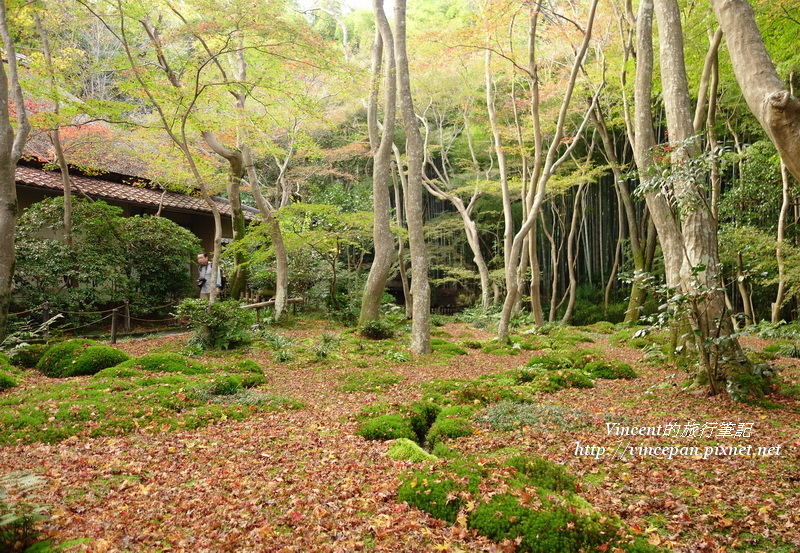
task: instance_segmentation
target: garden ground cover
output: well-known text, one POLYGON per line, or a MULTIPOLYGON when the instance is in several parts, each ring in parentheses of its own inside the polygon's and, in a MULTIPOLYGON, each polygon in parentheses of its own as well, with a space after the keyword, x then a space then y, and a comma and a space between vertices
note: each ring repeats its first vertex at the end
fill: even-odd
MULTIPOLYGON (((52 519, 41 528, 54 543, 81 540, 68 550, 105 551, 514 551, 514 543, 494 543, 468 529, 460 519, 451 525, 396 500, 401 477, 413 464, 387 458, 388 443, 360 438, 358 415, 366 405, 402 405, 425 399, 421 385, 439 379, 473 379, 521 366, 539 352, 520 349, 516 355, 486 353, 487 348, 466 348, 466 355, 435 354, 412 359, 384 346, 368 344, 362 352, 337 351, 316 360, 301 356, 277 363, 273 352, 255 350, 245 354, 205 355, 201 360, 224 363, 244 355, 265 367, 268 393, 301 401, 303 408, 255 412, 242 421, 221 417, 202 429, 174 430, 154 425, 125 434, 96 437, 81 434, 56 443, 0 446, 0 474, 27 469, 47 479, 36 500, 51 506, 52 519), (371 370, 400 377, 376 381, 376 387, 343 386, 346 376, 371 370)), ((521 454, 540 456, 566 467, 579 481, 579 493, 599 511, 619 516, 630 529, 654 545, 677 552, 796 551, 800 546, 800 404, 796 399, 769 397, 781 407, 769 409, 680 392, 683 373, 664 364, 641 363, 641 351, 611 342, 604 335, 591 334, 606 356, 634 364, 640 377, 632 380, 595 380, 595 387, 537 395, 538 405, 578 413, 581 425, 549 418, 538 425, 521 424, 504 431, 476 421, 474 434, 448 443, 453 449, 486 465, 521 454), (695 437, 609 436, 606 422, 629 428, 695 424, 747 430, 750 436, 695 437), (734 455, 718 449, 703 459, 704 448, 722 446, 781 447, 778 455, 734 455), (656 455, 661 446, 698 447, 702 455, 656 455), (649 455, 626 449, 650 446, 649 455), (602 446, 609 454, 596 455, 602 446)), ((131 355, 182 349, 187 336, 131 341, 118 346, 131 355)), ((338 333, 341 329, 311 325, 276 331, 297 345, 314 343, 322 333, 338 333)), ((490 339, 492 335, 465 325, 449 323, 438 331, 452 343, 490 339)), ((800 380, 797 360, 778 358, 785 381, 800 380)), ((21 388, 51 386, 51 379, 25 372, 21 388)), ((503 493, 503 481, 488 478, 486 495, 503 493)), ((751 340, 754 350, 764 345, 751 340)))

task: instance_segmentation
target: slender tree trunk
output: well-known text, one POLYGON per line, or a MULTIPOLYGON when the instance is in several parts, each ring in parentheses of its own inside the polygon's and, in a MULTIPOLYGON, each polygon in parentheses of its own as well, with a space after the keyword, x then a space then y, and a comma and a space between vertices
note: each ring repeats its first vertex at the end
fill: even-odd
POLYGON ((428 257, 424 239, 423 218, 423 174, 424 148, 413 105, 406 47, 406 0, 395 0, 395 50, 398 84, 398 93, 406 133, 408 169, 407 219, 411 254, 412 278, 411 286, 413 301, 411 352, 417 354, 426 354, 431 352, 430 336, 430 287, 428 279, 428 257))
POLYGON ((390 204, 389 185, 392 169, 392 151, 395 121, 396 91, 395 65, 393 36, 383 8, 383 0, 373 0, 377 32, 372 55, 373 76, 368 111, 369 134, 374 163, 373 168, 373 187, 374 221, 373 231, 374 259, 363 292, 359 324, 377 320, 380 315, 381 300, 392 266, 394 254, 394 240, 390 225, 390 204), (379 87, 384 47, 386 51, 386 63, 384 85, 384 117, 382 135, 378 139, 379 129, 377 111, 379 87))
POLYGON ((257 206, 267 228, 268 234, 273 245, 276 259, 276 285, 274 311, 274 319, 279 320, 285 312, 288 300, 288 273, 289 269, 288 256, 284 243, 282 232, 278 221, 274 216, 274 209, 264 197, 256 175, 251 152, 248 146, 242 146, 243 159, 253 195, 257 206))
POLYGON ((15 261, 15 245, 14 241, 17 207, 16 184, 16 164, 21 156, 31 127, 27 117, 27 113, 17 71, 17 59, 16 50, 8 28, 5 2, 0 2, 0 35, 3 44, 5 61, 0 62, 0 236, 4 237, 0 244, 0 340, 5 336, 8 323, 8 315, 15 261), (12 122, 11 106, 12 102, 16 115, 16 121, 12 122))
MULTIPOLYGON (((240 182, 245 173, 245 163, 241 149, 235 150, 227 148, 218 141, 213 133, 203 130, 202 135, 207 145, 218 155, 228 161, 228 177, 227 188, 229 201, 231 206, 232 219, 233 241, 240 240, 245 235, 246 224, 241 202, 240 191, 240 182)), ((246 288, 247 275, 244 266, 245 259, 243 253, 237 253, 235 257, 234 273, 230 279, 230 285, 229 296, 234 299, 239 299, 246 288)))
POLYGON ((567 263, 569 283, 568 284, 568 300, 566 310, 560 322, 566 325, 570 320, 573 314, 577 291, 576 256, 575 250, 578 241, 575 236, 578 230, 578 223, 581 211, 580 204, 583 194, 586 185, 582 183, 579 186, 574 199, 573 206, 573 210, 570 228, 567 238, 567 263))
POLYGON ((785 227, 791 200, 790 195, 790 188, 788 171, 785 163, 781 160, 782 190, 782 204, 778 221, 776 256, 778 267, 778 288, 775 301, 772 305, 771 316, 772 324, 780 322, 780 313, 785 299, 786 277, 786 271, 785 262, 783 254, 783 248, 785 244, 785 227))

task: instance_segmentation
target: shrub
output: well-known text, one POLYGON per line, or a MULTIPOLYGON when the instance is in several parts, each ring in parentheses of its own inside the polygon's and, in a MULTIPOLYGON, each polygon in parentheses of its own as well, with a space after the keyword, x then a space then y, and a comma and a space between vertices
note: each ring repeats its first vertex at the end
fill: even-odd
POLYGON ((0 392, 17 386, 18 385, 16 381, 9 372, 4 370, 0 369, 0 392))
POLYGON ((368 440, 379 440, 384 441, 394 439, 404 438, 412 440, 415 438, 415 434, 408 419, 399 414, 384 414, 368 420, 362 424, 359 430, 359 435, 368 440))
POLYGON ((399 460, 408 460, 413 462, 432 461, 437 460, 437 457, 426 452, 415 442, 406 438, 399 438, 392 444, 387 452, 387 456, 392 459, 399 460))
POLYGON ((525 455, 521 455, 510 458, 505 464, 516 469, 519 474, 523 476, 526 484, 556 492, 567 491, 574 491, 577 480, 574 476, 570 475, 563 466, 551 462, 541 457, 533 457, 525 455))
POLYGON ((615 361, 596 361, 586 364, 585 369, 593 378, 611 379, 632 379, 638 376, 634 369, 627 363, 615 361))
POLYGON ((120 369, 139 369, 149 372, 160 372, 177 373, 189 375, 213 372, 199 363, 184 356, 176 353, 153 353, 129 360, 119 365, 120 369))
POLYGON ((401 485, 398 490, 398 501, 404 501, 410 505, 428 513, 437 518, 454 523, 462 505, 462 501, 458 496, 458 492, 463 489, 457 482, 437 472, 429 472, 415 471, 405 476, 401 485))
POLYGON ((359 327, 359 332, 363 337, 374 340, 380 340, 392 338, 394 335, 394 330, 393 326, 389 321, 383 320, 375 320, 373 321, 368 321, 359 327))
POLYGON ((250 329, 255 322, 255 314, 252 310, 242 309, 241 303, 237 301, 217 301, 213 303, 200 299, 186 299, 176 308, 176 316, 187 320, 188 326, 194 333, 190 341, 206 349, 228 349, 250 343, 253 337, 250 329))
POLYGON ((429 430, 426 436, 426 442, 429 447, 433 447, 444 438, 454 439, 460 437, 470 435, 474 433, 474 428, 469 420, 462 418, 445 418, 440 416, 429 430))

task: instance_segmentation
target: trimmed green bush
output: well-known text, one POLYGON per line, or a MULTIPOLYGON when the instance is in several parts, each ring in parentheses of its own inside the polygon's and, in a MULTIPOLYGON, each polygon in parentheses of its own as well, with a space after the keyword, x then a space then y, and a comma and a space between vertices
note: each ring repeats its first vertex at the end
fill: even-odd
POLYGON ((0 369, 0 392, 17 386, 18 384, 17 382, 10 373, 4 370, 0 369))
POLYGON ((438 472, 432 472, 414 471, 413 473, 407 474, 398 490, 398 501, 405 502, 412 506, 428 513, 437 518, 454 523, 463 503, 457 494, 464 488, 455 481, 438 472))
POLYGON ((176 353, 153 353, 129 360, 119 365, 121 369, 140 369, 149 372, 158 372, 179 373, 188 375, 208 373, 213 371, 198 362, 176 353))
POLYGON ((384 441, 393 439, 406 438, 412 440, 416 437, 409 420, 401 415, 395 414, 388 414, 375 417, 364 422, 359 429, 359 435, 368 440, 379 440, 384 441))
POLYGON ((637 374, 631 365, 623 362, 613 361, 603 361, 599 360, 586 364, 585 371, 595 378, 608 379, 630 379, 637 378, 637 374))
POLYGON ((404 438, 399 438, 390 447, 387 452, 387 456, 392 459, 399 460, 408 460, 413 462, 432 461, 437 460, 437 457, 426 452, 414 441, 404 438))

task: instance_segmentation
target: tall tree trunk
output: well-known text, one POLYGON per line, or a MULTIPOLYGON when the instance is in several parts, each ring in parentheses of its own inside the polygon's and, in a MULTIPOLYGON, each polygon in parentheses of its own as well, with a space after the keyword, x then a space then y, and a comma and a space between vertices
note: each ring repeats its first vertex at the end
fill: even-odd
POLYGON ((393 38, 391 29, 383 9, 383 0, 372 0, 376 24, 376 36, 372 54, 372 79, 368 112, 369 135, 373 160, 373 189, 374 221, 373 232, 374 258, 364 288, 359 319, 359 324, 377 320, 380 315, 381 300, 392 266, 394 254, 394 241, 390 224, 390 201, 389 186, 392 170, 392 151, 395 121, 396 97, 396 86, 393 38), (384 118, 380 140, 377 108, 384 47, 386 62, 384 84, 384 118))
POLYGON ((407 215, 412 274, 411 290, 413 302, 411 348, 412 353, 419 354, 431 353, 430 334, 430 286, 428 278, 428 257, 424 239, 423 218, 423 176, 424 146, 419 130, 413 104, 406 46, 406 0, 395 0, 395 52, 397 69, 398 91, 406 136, 407 145, 408 177, 407 215))
POLYGON ((15 261, 15 245, 14 241, 17 207, 16 184, 16 164, 21 157, 30 128, 22 90, 18 76, 16 50, 8 28, 5 2, 0 2, 0 35, 3 44, 6 63, 0 62, 0 236, 4 237, 0 244, 0 340, 5 336, 8 322, 8 315, 15 261), (14 125, 11 109, 12 101, 16 120, 14 125))
POLYGON ((793 97, 780 78, 765 47, 755 20, 753 11, 748 0, 711 0, 712 7, 724 33, 735 75, 747 103, 750 109, 775 145, 791 174, 800 182, 800 101, 793 97))
POLYGON ((568 300, 566 309, 561 321, 562 324, 568 324, 572 316, 574 309, 577 291, 576 258, 575 248, 579 242, 575 236, 578 231, 578 223, 582 212, 580 205, 583 194, 585 188, 585 184, 581 182, 575 195, 573 206, 573 210, 570 228, 567 238, 567 251, 568 287, 568 300))
MULTIPOLYGON (((722 393, 733 372, 747 366, 747 361, 736 339, 730 315, 726 307, 717 248, 717 223, 697 182, 688 172, 698 149, 693 138, 694 130, 683 53, 683 37, 679 9, 675 0, 656 0, 654 5, 659 27, 662 80, 667 121, 672 148, 671 161, 671 175, 663 185, 667 194, 657 194, 650 187, 645 196, 651 209, 664 253, 668 282, 689 301, 688 319, 693 331, 700 369, 707 374, 711 394, 722 393), (674 214, 655 197, 674 196, 679 212, 674 214)), ((649 94, 639 100, 647 102, 649 107, 649 94)), ((639 56, 643 54, 640 43, 639 56)), ((637 134, 637 143, 641 141, 637 134)))
POLYGON ((274 216, 274 208, 264 197, 256 175, 251 152, 248 146, 242 146, 243 159, 253 195, 257 206, 267 228, 268 233, 272 242, 276 259, 276 285, 274 311, 274 319, 279 320, 285 312, 288 301, 288 273, 289 269, 288 256, 284 243, 283 237, 278 220, 274 216))

